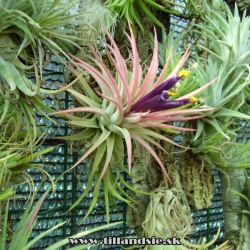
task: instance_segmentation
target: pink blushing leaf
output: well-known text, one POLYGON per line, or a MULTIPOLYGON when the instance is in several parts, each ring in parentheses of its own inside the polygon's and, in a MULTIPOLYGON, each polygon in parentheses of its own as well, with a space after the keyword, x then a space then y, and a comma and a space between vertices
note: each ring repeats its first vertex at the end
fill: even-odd
POLYGON ((168 153, 160 144, 150 137, 146 135, 141 135, 142 138, 148 142, 154 145, 160 149, 165 153, 168 154, 168 153))
POLYGON ((162 70, 159 77, 156 82, 153 88, 154 89, 159 86, 163 81, 164 83, 164 79, 163 78, 168 67, 171 57, 172 53, 172 48, 170 51, 167 59, 163 69, 162 70))
POLYGON ((71 168, 67 170, 67 172, 70 171, 80 164, 84 159, 88 156, 102 143, 107 139, 111 132, 106 130, 104 130, 101 135, 93 144, 85 153, 71 168))
MULTIPOLYGON (((103 26, 103 27, 106 32, 106 33, 110 40, 113 47, 114 48, 113 53, 116 58, 118 65, 117 65, 120 69, 121 67, 121 72, 127 72, 127 68, 123 58, 118 47, 113 38, 105 26, 103 26)), ((127 83, 127 75, 124 75, 124 79, 127 83)))
POLYGON ((145 112, 142 112, 132 112, 126 115, 126 117, 137 117, 138 115, 138 113, 140 113, 141 118, 142 117, 147 116, 150 114, 150 110, 149 110, 145 112))
POLYGON ((75 60, 80 61, 79 63, 75 63, 75 65, 81 66, 83 68, 91 74, 97 82, 101 89, 104 94, 106 94, 113 93, 114 96, 114 90, 110 85, 109 81, 104 77, 102 73, 95 68, 91 66, 85 62, 76 57, 72 55, 71 55, 75 60))
POLYGON ((137 132, 141 137, 145 135, 152 137, 157 138, 160 140, 166 141, 176 146, 183 148, 188 148, 186 147, 181 145, 168 138, 167 137, 160 134, 152 130, 150 130, 146 128, 139 126, 134 127, 136 126, 134 126, 133 132, 137 132))
POLYGON ((100 64, 102 68, 107 75, 108 79, 110 79, 110 83, 111 83, 115 90, 115 92, 117 96, 117 98, 120 103, 122 102, 121 98, 120 93, 115 80, 111 74, 109 70, 97 54, 94 49, 92 45, 89 45, 90 48, 92 52, 93 53, 100 64))
POLYGON ((179 127, 171 125, 159 123, 153 122, 139 122, 138 125, 140 125, 148 127, 153 127, 166 128, 178 130, 185 131, 196 131, 196 129, 187 128, 183 127, 179 127))
POLYGON ((135 96, 136 100, 141 97, 152 89, 152 85, 154 82, 158 69, 158 42, 155 27, 154 28, 154 34, 155 38, 154 43, 154 49, 152 58, 150 66, 143 82, 141 85, 140 89, 137 92, 135 96))
POLYGON ((108 120, 109 119, 106 115, 104 110, 99 108, 91 107, 79 107, 70 109, 65 110, 61 110, 56 112, 51 113, 51 115, 56 114, 70 113, 75 112, 89 112, 98 114, 102 116, 106 119, 108 120))
POLYGON ((147 116, 150 112, 151 111, 147 111, 145 112, 141 112, 129 113, 123 118, 123 122, 124 124, 127 123, 137 123, 143 118, 141 117, 147 116))
POLYGON ((183 66, 187 60, 188 58, 190 53, 190 49, 188 48, 185 52, 184 54, 176 66, 173 70, 164 81, 173 77, 176 76, 179 71, 183 66))
POLYGON ((32 210, 33 213, 29 220, 28 219, 26 226, 26 230, 24 231, 28 232, 30 229, 37 215, 38 211, 39 211, 42 204, 47 194, 46 192, 39 200, 37 204, 36 205, 35 209, 32 210))
MULTIPOLYGON (((117 54, 118 53, 114 48, 109 45, 107 45, 107 47, 112 54, 113 54, 114 58, 111 56, 108 57, 112 60, 112 61, 115 67, 119 69, 120 73, 120 76, 121 74, 123 80, 125 81, 123 82, 127 82, 128 81, 127 76, 127 69, 126 64, 123 57, 122 56, 117 54)), ((117 48, 119 52, 120 53, 119 49, 117 48)))
POLYGON ((163 172, 167 178, 171 181, 169 177, 163 164, 158 156, 151 146, 142 138, 135 133, 132 132, 130 133, 132 138, 139 142, 143 147, 147 149, 149 153, 153 156, 160 166, 163 172))
POLYGON ((94 192, 98 186, 99 187, 101 181, 110 163, 112 157, 114 145, 114 135, 111 136, 107 138, 107 143, 106 158, 102 171, 98 180, 95 187, 94 192))
MULTIPOLYGON (((118 67, 118 65, 114 59, 115 58, 110 57, 110 59, 115 67, 116 68, 116 72, 117 72, 120 78, 127 97, 127 106, 131 107, 131 95, 127 82, 126 78, 128 77, 124 78, 124 75, 127 75, 127 72, 123 73, 120 67, 118 67)), ((112 50, 112 48, 109 49, 112 50)), ((124 109, 126 109, 125 107, 124 109)))
POLYGON ((135 94, 139 87, 140 81, 139 82, 141 75, 142 71, 141 66, 139 62, 139 56, 137 48, 136 43, 131 26, 128 22, 131 36, 130 38, 129 35, 126 34, 129 40, 132 47, 133 54, 132 57, 133 68, 131 80, 129 85, 130 89, 130 92, 132 97, 136 95, 135 94))
POLYGON ((141 114, 139 113, 137 113, 136 112, 137 116, 127 116, 123 118, 122 123, 125 124, 136 124, 141 121, 141 114))

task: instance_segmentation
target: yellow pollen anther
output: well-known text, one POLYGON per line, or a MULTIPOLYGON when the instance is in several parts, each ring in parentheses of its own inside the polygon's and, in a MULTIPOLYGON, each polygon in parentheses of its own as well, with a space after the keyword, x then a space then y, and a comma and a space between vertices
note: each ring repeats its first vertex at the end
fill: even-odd
POLYGON ((193 96, 191 96, 189 100, 191 101, 189 102, 196 104, 194 105, 198 105, 198 103, 199 103, 197 98, 193 96))
POLYGON ((166 93, 170 96, 175 96, 177 94, 177 90, 173 88, 172 87, 171 91, 169 91, 166 93))
POLYGON ((191 71, 189 70, 181 70, 178 74, 179 77, 183 77, 189 75, 191 71))

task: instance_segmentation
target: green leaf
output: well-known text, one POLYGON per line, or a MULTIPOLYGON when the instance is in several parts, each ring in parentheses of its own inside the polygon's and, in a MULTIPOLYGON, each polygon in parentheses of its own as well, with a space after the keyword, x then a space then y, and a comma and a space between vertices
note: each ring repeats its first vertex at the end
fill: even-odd
POLYGON ((33 246, 41 239, 42 239, 47 235, 53 232, 55 232, 56 229, 60 227, 64 224, 65 224, 65 222, 61 222, 63 223, 60 223, 45 231, 41 233, 32 240, 24 247, 23 246, 22 250, 28 250, 33 246))
POLYGON ((72 141, 78 140, 82 140, 90 138, 96 134, 98 132, 94 129, 90 128, 86 128, 86 129, 79 133, 67 136, 59 137, 55 137, 57 138, 65 140, 71 140, 69 141, 74 140, 72 141))
POLYGON ((214 118, 223 117, 236 117, 246 119, 250 120, 250 116, 239 112, 238 111, 230 110, 225 108, 221 108, 220 110, 216 112, 212 115, 214 118))
POLYGON ((87 128, 87 127, 92 128, 99 128, 99 124, 98 126, 96 119, 82 119, 79 121, 67 121, 67 125, 68 124, 72 126, 87 128))
POLYGON ((9 248, 9 250, 24 249, 25 246, 28 240, 32 230, 34 226, 34 222, 38 212, 46 196, 51 189, 52 185, 39 200, 33 208, 32 210, 32 208, 34 197, 32 197, 32 198, 28 204, 16 229, 14 232, 9 248))
POLYGON ((142 0, 137 0, 136 2, 139 6, 142 11, 146 14, 146 16, 150 18, 151 20, 152 21, 158 26, 162 28, 164 28, 164 26, 153 14, 143 2, 142 0))
POLYGON ((92 165, 91 170, 89 174, 89 178, 93 178, 92 177, 95 173, 96 172, 97 172, 100 167, 100 163, 101 163, 107 147, 107 144, 105 140, 103 143, 98 146, 100 147, 98 147, 96 152, 94 161, 92 165))
POLYGON ((70 88, 66 90, 71 93, 83 106, 86 106, 86 104, 91 107, 95 107, 98 108, 100 107, 99 103, 98 103, 92 99, 86 96, 79 93, 73 89, 70 88))
POLYGON ((5 218, 2 218, 3 214, 4 213, 0 213, 0 219, 1 223, 3 220, 3 225, 1 226, 2 230, 2 232, 0 234, 0 249, 6 249, 6 246, 5 245, 7 241, 6 240, 8 224, 9 212, 8 214, 9 210, 9 200, 8 200, 5 206, 4 217, 5 218))
POLYGON ((200 119, 198 119, 197 122, 197 129, 195 134, 195 138, 194 136, 193 141, 196 141, 200 136, 204 128, 204 122, 200 119))
POLYGON ((230 140, 230 137, 226 134, 224 132, 221 127, 218 123, 218 121, 214 118, 203 118, 203 122, 204 121, 208 123, 216 129, 214 130, 218 132, 226 138, 226 139, 230 140))
POLYGON ((1 80, 8 84, 10 88, 9 90, 10 92, 14 92, 16 89, 16 84, 14 78, 13 80, 12 70, 13 66, 11 62, 8 61, 3 59, 0 56, 0 60, 1 76, 1 80))

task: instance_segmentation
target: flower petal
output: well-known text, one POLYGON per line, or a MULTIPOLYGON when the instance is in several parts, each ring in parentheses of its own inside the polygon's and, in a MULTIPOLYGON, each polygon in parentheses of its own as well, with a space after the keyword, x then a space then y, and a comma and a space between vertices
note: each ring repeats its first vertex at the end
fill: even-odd
POLYGON ((148 110, 152 110, 161 100, 162 96, 160 93, 159 95, 153 96, 153 97, 149 99, 145 99, 145 101, 140 101, 139 99, 139 102, 134 105, 133 106, 130 111, 133 112, 147 112, 148 110))
POLYGON ((160 85, 156 88, 152 90, 147 94, 141 98, 136 102, 133 104, 132 109, 137 105, 141 105, 143 103, 147 100, 157 95, 162 94, 162 92, 170 89, 175 85, 180 78, 179 79, 178 75, 167 80, 160 85))
POLYGON ((179 100, 169 100, 163 101, 161 102, 152 109, 151 112, 155 112, 169 109, 177 108, 185 105, 189 103, 189 99, 183 99, 179 100))

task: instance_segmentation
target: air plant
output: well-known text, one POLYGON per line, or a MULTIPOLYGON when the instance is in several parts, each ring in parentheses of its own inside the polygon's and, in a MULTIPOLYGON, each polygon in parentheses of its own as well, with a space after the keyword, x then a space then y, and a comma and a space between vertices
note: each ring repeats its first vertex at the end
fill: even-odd
MULTIPOLYGON (((232 163, 238 163, 234 166, 245 168, 249 161, 248 152, 249 145, 235 142, 237 135, 236 131, 238 130, 235 123, 235 118, 244 119, 250 119, 250 116, 242 112, 242 107, 246 106, 245 102, 248 95, 250 81, 249 72, 250 69, 248 65, 250 62, 249 58, 250 48, 248 43, 250 23, 250 19, 244 15, 241 20, 236 6, 234 14, 232 14, 228 6, 221 1, 221 8, 226 11, 220 12, 209 9, 211 16, 206 16, 207 24, 201 25, 196 25, 197 29, 195 32, 208 38, 209 48, 199 45, 200 48, 208 52, 208 56, 206 65, 202 65, 201 61, 197 58, 199 66, 196 70, 196 74, 193 80, 193 86, 198 87, 217 76, 218 78, 215 83, 204 91, 202 97, 202 107, 212 107, 215 109, 205 112, 206 116, 194 122, 189 123, 189 127, 196 127, 196 133, 187 135, 184 144, 192 147, 192 152, 198 156, 206 165, 215 165, 219 167, 228 167, 233 168, 232 163), (241 148, 241 155, 235 152, 239 152, 239 148, 241 148)), ((185 94, 187 90, 184 83, 177 91, 181 94, 185 94)))
POLYGON ((45 170, 41 168, 41 163, 36 163, 34 162, 36 158, 41 156, 52 151, 55 147, 50 147, 43 149, 39 147, 42 143, 44 134, 38 134, 42 137, 40 139, 36 139, 32 145, 30 145, 29 140, 29 136, 27 131, 20 131, 19 126, 13 117, 10 117, 8 122, 4 123, 0 128, 0 201, 5 200, 8 198, 13 196, 15 192, 17 186, 27 182, 32 190, 34 184, 32 177, 25 171, 32 168, 40 171, 43 175, 48 177, 53 184, 53 181, 49 174, 45 170))
POLYGON ((16 120, 18 127, 25 118, 31 147, 36 139, 38 130, 35 119, 37 111, 50 120, 55 123, 55 122, 45 114, 53 110, 45 106, 42 101, 41 93, 52 94, 58 93, 58 91, 47 89, 43 87, 43 68, 49 63, 49 56, 55 55, 63 64, 63 58, 69 58, 67 53, 74 53, 78 46, 77 41, 83 41, 80 37, 80 31, 77 30, 77 26, 81 23, 81 13, 69 13, 69 10, 79 1, 75 1, 69 4, 61 0, 47 1, 49 0, 36 1, 16 0, 12 1, 2 0, 0 7, 0 16, 1 20, 0 29, 0 65, 1 69, 0 76, 0 101, 1 105, 0 112, 0 125, 3 125, 11 114, 16 113, 16 120), (34 76, 35 82, 28 77, 28 75, 34 76))
MULTIPOLYGON (((134 37, 130 26, 131 36, 127 35, 128 39, 131 43, 132 51, 130 55, 132 66, 132 73, 128 70, 127 65, 111 35, 107 30, 107 35, 111 42, 111 45, 107 45, 107 53, 111 63, 115 70, 115 77, 102 61, 91 45, 90 48, 94 56, 92 60, 99 69, 95 68, 87 63, 73 56, 75 60, 74 65, 77 64, 80 68, 74 69, 75 68, 71 67, 72 72, 78 77, 78 84, 83 91, 81 93, 71 88, 66 89, 77 101, 82 106, 52 113, 62 116, 70 120, 66 123, 76 130, 75 134, 66 136, 61 138, 73 142, 77 140, 85 140, 88 144, 84 153, 71 169, 75 167, 90 155, 94 153, 94 161, 89 172, 89 177, 88 185, 84 192, 70 209, 76 206, 86 195, 91 190, 93 182, 95 183, 94 198, 91 207, 91 211, 97 201, 100 189, 100 183, 102 180, 106 205, 106 209, 108 209, 108 199, 110 194, 115 197, 127 202, 119 193, 120 192, 126 197, 131 200, 128 194, 119 185, 116 180, 120 179, 121 183, 128 188, 134 191, 124 180, 119 172, 122 168, 127 172, 123 166, 124 153, 123 142, 124 137, 128 159, 128 173, 130 173, 132 165, 132 140, 139 142, 143 147, 151 153, 160 166, 166 177, 167 173, 160 159, 150 144, 152 144, 165 151, 163 147, 156 140, 163 140, 176 145, 181 146, 168 138, 154 131, 155 128, 166 130, 170 132, 177 131, 195 131, 192 129, 170 125, 174 121, 184 121, 196 119, 202 117, 202 112, 208 110, 207 108, 203 109, 193 108, 191 103, 196 103, 197 99, 193 95, 199 93, 213 83, 213 81, 192 92, 172 100, 171 95, 174 85, 190 72, 188 71, 180 71, 188 57, 190 51, 186 51, 182 58, 175 68, 168 76, 164 76, 168 66, 171 57, 170 55, 160 76, 156 79, 158 67, 158 59, 157 55, 158 45, 157 39, 155 34, 154 50, 151 63, 144 78, 142 67, 139 62, 139 58, 134 37), (91 74, 98 84, 100 91, 95 91, 91 89, 79 69, 82 68, 91 74), (113 171, 116 171, 117 177, 115 178, 113 171)), ((108 216, 108 210, 106 212, 108 216)))
MULTIPOLYGON (((157 246, 151 245, 144 248, 146 250, 163 249, 161 250, 176 249, 180 250, 197 249, 204 250, 211 246, 215 243, 218 238, 220 234, 220 228, 218 231, 214 239, 207 243, 204 242, 196 244, 191 243, 186 240, 187 236, 192 233, 192 219, 190 209, 180 202, 180 196, 176 188, 172 188, 170 189, 161 187, 154 190, 153 193, 155 195, 150 196, 150 202, 147 208, 145 219, 142 225, 144 229, 144 236, 148 238, 154 237, 159 238, 165 241, 170 238, 174 237, 178 239, 181 245, 170 246, 166 244, 157 246)), ((223 250, 229 249, 226 241, 219 246, 213 249, 223 250)))
POLYGON ((147 237, 153 236, 164 239, 173 237, 174 236, 178 238, 184 238, 188 234, 192 233, 192 218, 190 209, 184 205, 180 203, 180 196, 176 188, 167 189, 167 188, 159 187, 153 191, 154 195, 150 197, 151 199, 146 212, 145 220, 142 225, 144 232, 147 237))
MULTIPOLYGON (((143 31, 142 21, 141 19, 140 12, 142 12, 156 25, 162 28, 164 28, 164 26, 155 16, 150 10, 150 6, 161 11, 172 14, 181 14, 177 11, 166 8, 152 0, 138 0, 134 1, 118 0, 108 0, 104 3, 107 3, 107 7, 114 10, 122 17, 124 17, 125 22, 129 22, 132 26, 134 31, 135 31, 135 24, 139 25, 140 29, 143 31)), ((177 5, 177 4, 170 1, 168 2, 173 5, 177 5)))

